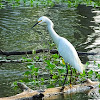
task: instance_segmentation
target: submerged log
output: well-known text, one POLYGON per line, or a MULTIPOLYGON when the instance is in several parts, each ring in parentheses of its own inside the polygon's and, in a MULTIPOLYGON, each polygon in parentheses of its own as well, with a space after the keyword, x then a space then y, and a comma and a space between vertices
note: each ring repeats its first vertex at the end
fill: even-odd
POLYGON ((23 63, 23 60, 0 60, 0 63, 23 63))
MULTIPOLYGON (((0 50, 0 55, 10 56, 11 55, 21 55, 32 54, 34 52, 32 51, 24 51, 20 52, 16 51, 8 52, 0 50)), ((35 53, 48 52, 50 52, 52 54, 58 54, 58 51, 55 49, 50 50, 48 49, 39 49, 35 51, 35 53)), ((92 53, 82 52, 77 51, 78 55, 100 55, 100 54, 96 53, 92 53)))
MULTIPOLYGON (((30 62, 26 61, 24 59, 22 60, 0 60, 0 63, 28 63, 30 62)), ((44 61, 41 60, 39 61, 34 61, 34 63, 40 63, 44 61)))
POLYGON ((49 98, 56 95, 65 93, 68 94, 80 92, 90 91, 88 90, 95 89, 99 84, 99 82, 93 82, 89 79, 87 79, 86 82, 85 82, 81 84, 71 86, 73 87, 65 86, 65 87, 63 91, 61 91, 61 87, 49 88, 42 91, 35 90, 35 91, 31 89, 24 84, 22 83, 18 83, 19 88, 23 91, 23 92, 14 96, 8 97, 0 98, 0 100, 43 100, 41 99, 46 100, 48 99, 46 98, 50 99, 49 98))

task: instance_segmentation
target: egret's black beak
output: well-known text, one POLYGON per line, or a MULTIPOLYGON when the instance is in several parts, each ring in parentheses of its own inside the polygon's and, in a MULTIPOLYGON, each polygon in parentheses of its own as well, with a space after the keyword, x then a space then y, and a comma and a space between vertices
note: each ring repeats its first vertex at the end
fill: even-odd
POLYGON ((36 24, 32 26, 32 28, 36 26, 39 22, 36 23, 36 24))

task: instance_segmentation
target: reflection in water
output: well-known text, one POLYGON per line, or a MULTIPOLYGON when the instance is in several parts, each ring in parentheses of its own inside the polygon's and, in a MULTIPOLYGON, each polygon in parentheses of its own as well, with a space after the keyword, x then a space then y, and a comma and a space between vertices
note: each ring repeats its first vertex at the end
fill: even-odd
MULTIPOLYGON (((93 41, 91 45, 88 46, 87 48, 94 48, 95 49, 96 47, 100 47, 100 26, 99 23, 100 23, 100 12, 99 11, 96 12, 96 11, 92 11, 93 13, 97 13, 96 16, 93 17, 94 18, 94 21, 91 21, 93 22, 96 24, 95 26, 93 26, 92 25, 90 27, 92 27, 94 31, 94 33, 92 33, 92 35, 90 37, 92 37, 93 38, 95 36, 96 37, 93 43, 93 41), (97 25, 97 26, 96 26, 97 25)), ((97 52, 99 52, 98 50, 97 52)))
MULTIPOLYGON (((84 49, 84 51, 100 53, 100 49, 99 51, 100 45, 100 24, 99 26, 100 18, 100 13, 99 11, 95 12, 97 11, 91 7, 87 7, 87 9, 85 6, 81 6, 80 4, 78 11, 78 12, 80 15, 78 19, 80 19, 79 25, 80 24, 82 25, 80 26, 84 28, 77 27, 79 28, 77 29, 79 29, 81 33, 83 38, 82 38, 84 42, 78 46, 81 46, 78 48, 84 49), (86 9, 88 10, 85 10, 86 9), (96 13, 98 14, 95 14, 96 13)), ((100 57, 98 56, 88 56, 88 60, 90 61, 91 60, 95 61, 93 60, 97 61, 100 60, 100 57)))
POLYGON ((95 24, 91 22, 93 19, 94 14, 92 12, 91 14, 92 7, 87 7, 86 9, 86 6, 82 6, 80 5, 78 10, 78 14, 81 15, 77 18, 81 21, 79 21, 80 27, 78 27, 78 31, 79 29, 82 35, 83 42, 80 46, 80 48, 84 50, 84 51, 88 51, 91 49, 86 49, 86 47, 92 43, 92 40, 88 41, 87 39, 89 35, 92 35, 90 34, 94 32, 90 27, 92 24, 94 27, 95 24), (80 28, 81 27, 83 28, 80 28))
MULTIPOLYGON (((49 35, 48 32, 45 27, 46 27, 45 23, 43 26, 38 26, 33 29, 31 29, 31 28, 35 22, 36 24, 37 19, 41 16, 45 15, 49 17, 53 22, 55 26, 54 28, 55 30, 59 35, 64 37, 68 39, 75 47, 78 51, 99 52, 100 42, 100 35, 99 18, 100 14, 95 11, 91 12, 93 8, 92 7, 80 6, 77 9, 75 8, 58 7, 46 8, 25 8, 5 9, 0 9, 0 49, 4 50, 5 51, 22 51, 36 49, 45 48, 49 48, 49 43, 52 43, 52 40, 49 35), (97 13, 95 14, 94 12, 95 12, 97 13)), ((1 78, 0 85, 1 90, 6 90, 4 91, 0 91, 0 97, 13 95, 14 94, 14 90, 10 88, 11 83, 16 80, 20 80, 22 77, 21 78, 22 73, 27 69, 25 69, 26 65, 20 64, 4 64, 0 65, 0 80, 1 78), (11 92, 6 91, 8 90, 11 90, 11 92)), ((82 61, 84 63, 89 60, 95 60, 100 59, 100 57, 97 58, 97 56, 93 58, 92 56, 89 56, 85 57, 81 57, 82 61)), ((84 94, 74 94, 76 95, 72 95, 72 97, 76 98, 75 100, 77 100, 77 98, 79 98, 82 100, 82 96, 87 99, 88 97, 86 93, 86 98, 84 94)))
MULTIPOLYGON (((91 35, 88 35, 88 38, 87 39, 88 41, 92 41, 90 45, 87 46, 86 49, 90 49, 90 52, 96 52, 100 54, 100 50, 99 49, 100 48, 100 11, 96 11, 94 10, 92 11, 92 13, 96 13, 96 15, 95 16, 93 16, 93 20, 91 22, 95 23, 95 25, 92 25, 90 26, 94 31, 91 35), (93 41, 92 40, 93 40, 93 41)), ((95 61, 100 61, 100 56, 95 56, 92 58, 92 60, 95 60, 95 61)), ((91 57, 88 58, 91 59, 91 57)), ((100 63, 100 62, 99 62, 100 63)))
POLYGON ((85 93, 74 93, 76 94, 72 93, 74 94, 69 94, 69 95, 65 93, 66 94, 63 94, 55 95, 45 99, 43 100, 88 100, 88 92, 83 92, 85 93))
POLYGON ((45 99, 43 100, 99 100, 100 96, 99 93, 99 89, 92 89, 92 90, 82 93, 78 93, 68 94, 64 93, 66 94, 61 94, 52 96, 45 99))
POLYGON ((90 90, 88 94, 89 98, 95 100, 93 99, 98 100, 100 99, 100 95, 99 90, 100 92, 99 88, 97 89, 92 89, 91 92, 90 90))

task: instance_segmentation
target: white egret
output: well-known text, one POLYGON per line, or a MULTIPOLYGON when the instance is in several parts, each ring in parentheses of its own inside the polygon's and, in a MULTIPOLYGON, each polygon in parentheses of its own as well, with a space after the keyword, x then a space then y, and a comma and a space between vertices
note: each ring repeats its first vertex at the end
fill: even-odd
POLYGON ((49 33, 52 38, 54 42, 57 46, 59 54, 62 56, 66 64, 66 72, 67 70, 65 80, 63 86, 63 88, 66 80, 66 78, 68 73, 67 64, 68 63, 74 68, 81 73, 83 73, 83 67, 84 69, 83 65, 80 60, 76 51, 73 45, 66 39, 60 36, 54 31, 53 26, 54 26, 52 21, 47 17, 45 16, 43 16, 39 18, 38 21, 32 28, 38 24, 42 24, 44 21, 47 25, 49 33))

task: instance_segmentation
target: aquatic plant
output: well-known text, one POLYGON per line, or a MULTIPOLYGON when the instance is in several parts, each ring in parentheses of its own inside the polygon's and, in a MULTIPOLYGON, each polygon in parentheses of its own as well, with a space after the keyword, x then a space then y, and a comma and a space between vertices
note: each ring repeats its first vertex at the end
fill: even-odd
POLYGON ((1 8, 6 6, 10 6, 14 7, 19 6, 25 6, 23 7, 29 6, 33 7, 34 6, 54 6, 56 4, 61 4, 61 3, 65 4, 69 7, 76 7, 80 4, 84 4, 88 6, 90 6, 90 5, 94 7, 99 6, 100 6, 100 1, 98 0, 0 0, 0 6, 1 8))
MULTIPOLYGON (((53 55, 49 54, 48 55, 46 54, 41 54, 41 56, 35 55, 35 51, 34 54, 34 59, 32 58, 23 57, 24 62, 28 62, 27 65, 27 69, 23 74, 23 79, 18 81, 22 82, 23 82, 29 85, 30 85, 35 88, 38 87, 44 88, 42 87, 46 86, 44 87, 48 88, 59 86, 62 86, 62 84, 64 81, 64 77, 66 72, 66 68, 63 58, 61 57, 57 54, 51 54, 53 55)), ((99 81, 100 81, 100 73, 97 71, 95 71, 87 69, 82 73, 81 74, 77 73, 75 69, 68 65, 68 79, 66 83, 68 86, 70 83, 70 78, 71 80, 73 85, 76 84, 82 83, 83 82, 88 78, 92 80, 95 79, 99 81), (72 71, 72 76, 71 73, 71 69, 72 71)), ((100 64, 98 64, 94 61, 95 66, 99 66, 97 67, 100 68, 100 64)), ((17 81, 13 83, 16 88, 17 81)), ((89 62, 88 63, 87 61, 86 66, 89 66, 89 62)))

